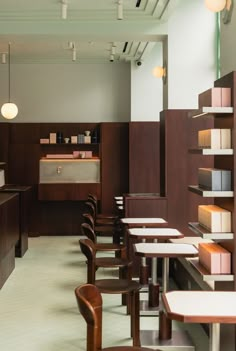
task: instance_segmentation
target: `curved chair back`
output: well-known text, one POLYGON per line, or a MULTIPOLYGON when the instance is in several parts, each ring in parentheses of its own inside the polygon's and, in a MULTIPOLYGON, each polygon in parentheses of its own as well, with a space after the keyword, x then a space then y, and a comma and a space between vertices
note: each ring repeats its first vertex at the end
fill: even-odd
POLYGON ((97 239, 93 229, 92 229, 91 225, 90 225, 87 223, 82 223, 81 225, 81 229, 82 235, 86 236, 89 239, 95 244, 96 244, 97 239))
POLYGON ((82 253, 86 256, 87 260, 87 283, 90 284, 94 284, 95 282, 95 275, 96 271, 95 262, 95 257, 96 253, 94 243, 89 239, 80 239, 79 242, 82 253))
POLYGON ((79 286, 75 289, 75 293, 78 306, 81 314, 85 320, 87 324, 87 351, 94 351, 101 350, 102 346, 102 297, 97 287, 91 284, 87 284, 79 286))
POLYGON ((94 231, 94 220, 91 214, 89 213, 85 213, 81 215, 83 216, 81 217, 83 217, 85 222, 89 224, 92 228, 94 231))
POLYGON ((85 204, 88 211, 91 215, 93 218, 94 220, 96 217, 96 210, 93 203, 89 201, 86 201, 85 204))

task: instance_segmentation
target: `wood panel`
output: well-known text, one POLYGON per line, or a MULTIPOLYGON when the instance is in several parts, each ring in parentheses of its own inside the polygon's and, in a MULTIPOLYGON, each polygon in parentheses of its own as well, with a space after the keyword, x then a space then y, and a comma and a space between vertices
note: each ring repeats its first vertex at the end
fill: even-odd
POLYGON ((159 126, 159 122, 131 122, 129 125, 129 192, 134 193, 160 193, 160 161, 159 126))
POLYGON ((101 176, 102 182, 101 212, 106 213, 116 213, 116 208, 114 200, 114 196, 120 195, 128 192, 128 181, 129 177, 128 164, 128 127, 129 129, 128 123, 101 123, 101 140, 102 170, 101 176))
POLYGON ((7 163, 3 166, 0 167, 5 170, 5 180, 7 183, 8 179, 8 154, 9 136, 9 124, 7 123, 1 123, 0 126, 0 162, 5 162, 7 163))
POLYGON ((125 217, 132 217, 130 218, 141 217, 147 218, 154 217, 159 217, 164 219, 167 220, 167 200, 165 197, 155 196, 146 196, 144 197, 140 196, 134 197, 136 196, 129 196, 124 195, 124 201, 125 217))
POLYGON ((14 268, 15 264, 15 246, 19 238, 19 199, 18 195, 14 193, 12 194, 0 193, 0 288, 2 287, 6 280, 9 276, 14 268))
POLYGON ((160 120, 161 126, 161 195, 167 197, 168 201, 168 221, 169 225, 178 229, 186 235, 193 236, 193 232, 188 229, 188 221, 197 221, 197 211, 198 205, 212 203, 212 200, 202 198, 197 195, 193 194, 188 191, 188 185, 197 185, 197 169, 200 167, 211 167, 213 163, 213 158, 207 158, 203 156, 192 154, 188 151, 193 147, 197 148, 196 128, 204 129, 209 128, 213 121, 204 119, 194 119, 194 125, 192 119, 188 119, 188 110, 167 110, 162 112, 160 120))
POLYGON ((38 189, 38 199, 42 201, 82 201, 82 200, 86 201, 89 193, 95 194, 99 200, 100 198, 100 184, 92 183, 80 183, 82 184, 77 183, 67 184, 69 183, 62 184, 64 183, 56 184, 39 184, 38 189))

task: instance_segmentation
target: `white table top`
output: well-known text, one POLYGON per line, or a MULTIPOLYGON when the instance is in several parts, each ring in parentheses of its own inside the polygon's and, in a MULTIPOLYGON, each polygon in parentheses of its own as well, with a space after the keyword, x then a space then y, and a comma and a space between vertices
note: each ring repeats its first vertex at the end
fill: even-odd
POLYGON ((116 200, 116 204, 119 205, 123 205, 123 200, 116 200))
POLYGON ((173 291, 163 294, 163 300, 164 306, 168 315, 171 319, 179 320, 184 322, 201 323, 236 323, 236 291, 173 291))
POLYGON ((134 244, 135 254, 146 257, 193 257, 198 255, 198 251, 193 245, 189 244, 181 244, 175 243, 177 244, 169 243, 136 243, 138 244, 134 244))
POLYGON ((170 228, 132 228, 128 229, 129 236, 140 237, 144 237, 157 238, 155 239, 162 238, 174 238, 183 237, 183 234, 176 229, 170 228))
POLYGON ((166 221, 162 218, 121 218, 121 222, 125 224, 143 224, 148 223, 152 224, 159 223, 166 223, 166 221))
POLYGON ((120 210, 123 210, 125 208, 122 206, 118 206, 119 211, 120 210))
POLYGON ((114 199, 117 200, 123 200, 123 196, 115 196, 114 199))

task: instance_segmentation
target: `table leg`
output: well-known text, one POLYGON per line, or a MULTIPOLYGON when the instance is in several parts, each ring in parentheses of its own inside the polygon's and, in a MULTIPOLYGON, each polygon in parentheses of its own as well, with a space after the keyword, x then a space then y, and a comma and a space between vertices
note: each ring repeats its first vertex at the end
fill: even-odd
POLYGON ((140 346, 140 319, 139 300, 139 290, 132 292, 131 297, 132 302, 131 305, 131 335, 133 339, 133 346, 140 346))
POLYGON ((220 351, 220 323, 213 323, 211 324, 210 325, 210 351, 220 351))
MULTIPOLYGON (((160 340, 171 339, 172 335, 172 323, 170 319, 168 318, 164 312, 165 311, 160 311, 159 314, 159 338, 160 340)), ((163 260, 163 270, 162 277, 163 293, 166 293, 168 290, 169 270, 169 257, 164 257, 163 260)))
MULTIPOLYGON (((148 284, 148 267, 146 263, 146 258, 144 257, 141 258, 140 275, 140 284, 148 284)), ((144 243, 147 241, 144 239, 142 239, 142 242, 144 243)))
MULTIPOLYGON (((159 285, 157 277, 157 259, 156 257, 152 259, 152 267, 151 282, 149 285, 149 289, 148 293, 149 299, 149 306, 152 307, 158 307, 159 305, 159 285)), ((158 241, 159 240, 155 239, 154 242, 157 243, 158 241)))

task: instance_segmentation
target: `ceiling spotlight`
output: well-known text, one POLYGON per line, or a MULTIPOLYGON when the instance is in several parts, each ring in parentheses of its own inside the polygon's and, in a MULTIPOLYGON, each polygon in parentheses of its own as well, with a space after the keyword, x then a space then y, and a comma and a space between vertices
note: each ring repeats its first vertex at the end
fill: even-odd
POLYGON ((117 19, 119 20, 123 20, 123 0, 118 0, 117 3, 117 19))
POLYGON ((74 43, 72 42, 68 42, 68 48, 72 50, 74 47, 74 43))
POLYGON ((110 57, 110 62, 114 62, 114 55, 111 54, 110 57))
POLYGON ((68 2, 67 0, 66 0, 61 0, 61 5, 62 3, 61 10, 61 18, 63 19, 67 19, 68 2))
POLYGON ((2 53, 1 59, 1 63, 4 64, 6 64, 6 60, 7 54, 6 53, 2 53))
POLYGON ((72 61, 76 61, 77 57, 77 54, 75 46, 72 51, 72 61))
POLYGON ((116 47, 114 46, 112 46, 111 49, 111 54, 114 55, 115 55, 116 51, 116 47))

